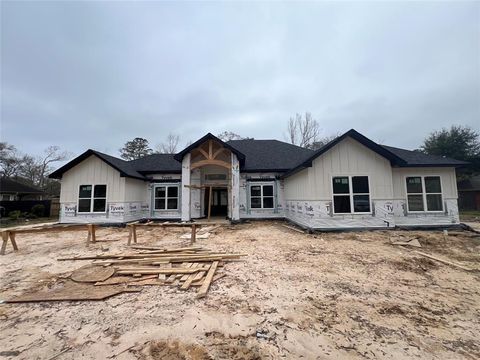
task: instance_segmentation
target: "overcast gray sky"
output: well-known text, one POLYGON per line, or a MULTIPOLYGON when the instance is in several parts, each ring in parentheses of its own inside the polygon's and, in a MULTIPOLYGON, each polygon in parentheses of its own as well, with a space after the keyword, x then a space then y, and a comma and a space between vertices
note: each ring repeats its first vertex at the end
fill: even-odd
POLYGON ((293 3, 105 2, 13 2, 1 1, 1 140, 14 144, 25 153, 37 153, 49 145, 57 145, 76 154, 92 148, 118 156, 118 150, 126 141, 138 136, 147 138, 153 146, 163 140, 169 132, 179 133, 182 145, 209 132, 216 134, 224 130, 259 139, 283 139, 288 118, 308 110, 320 123, 325 135, 354 128, 373 140, 394 146, 416 149, 431 130, 458 124, 480 129, 480 2, 372 2, 368 3, 324 2, 293 3))

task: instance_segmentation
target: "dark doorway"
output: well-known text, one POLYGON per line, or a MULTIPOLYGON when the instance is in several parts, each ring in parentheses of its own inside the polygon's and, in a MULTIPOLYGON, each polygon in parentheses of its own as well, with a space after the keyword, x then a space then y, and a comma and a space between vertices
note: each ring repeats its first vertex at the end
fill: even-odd
MULTIPOLYGON (((211 216, 227 216, 228 212, 228 188, 212 188, 211 205, 211 216)), ((204 215, 208 217, 208 210, 210 194, 210 188, 205 188, 205 208, 204 215)))

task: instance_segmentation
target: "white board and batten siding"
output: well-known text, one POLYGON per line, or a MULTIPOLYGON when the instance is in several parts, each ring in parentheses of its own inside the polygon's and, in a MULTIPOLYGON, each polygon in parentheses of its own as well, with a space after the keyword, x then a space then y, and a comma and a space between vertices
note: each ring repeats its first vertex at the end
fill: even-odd
POLYGON ((145 199, 146 191, 146 183, 140 180, 138 180, 121 177, 118 171, 97 157, 93 155, 88 158, 64 173, 61 180, 60 209, 60 222, 65 223, 87 223, 96 222, 100 223, 105 222, 112 223, 129 221, 133 219, 144 217, 148 212, 148 204, 145 199), (77 211, 78 207, 79 189, 80 185, 107 185, 106 211, 93 213, 80 213, 77 211))
POLYGON ((351 138, 347 138, 313 161, 312 166, 301 171, 285 179, 285 214, 286 218, 303 226, 316 229, 340 228, 359 228, 363 227, 376 228, 392 227, 396 225, 442 225, 458 223, 458 213, 457 198, 454 168, 392 168, 389 161, 351 138), (332 178, 336 176, 365 176, 369 178, 371 214, 334 214, 332 207, 333 199, 332 178), (441 177, 442 189, 445 211, 441 213, 408 214, 405 210, 406 202, 406 191, 405 178, 407 176, 420 175, 437 175, 441 177))
POLYGON ((347 138, 322 155, 313 160, 312 166, 301 171, 285 179, 286 217, 296 223, 311 228, 341 228, 372 227, 393 227, 392 198, 393 194, 391 165, 389 161, 351 138, 347 138), (332 204, 333 200, 332 180, 333 176, 368 176, 369 182, 371 208, 372 214, 333 214, 332 204))
POLYGON ((450 225, 459 223, 458 195, 457 190, 455 168, 449 167, 430 167, 426 168, 421 167, 417 168, 392 168, 393 178, 393 187, 394 195, 393 199, 395 224, 399 226, 411 226, 450 225), (414 176, 439 176, 441 181, 442 199, 443 210, 439 212, 409 213, 407 210, 406 178, 414 176))

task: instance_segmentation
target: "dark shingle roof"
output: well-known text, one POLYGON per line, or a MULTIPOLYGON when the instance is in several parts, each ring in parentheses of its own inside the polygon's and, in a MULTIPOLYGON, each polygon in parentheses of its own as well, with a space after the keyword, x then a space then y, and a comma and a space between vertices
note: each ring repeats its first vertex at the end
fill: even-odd
POLYGON ((79 156, 55 171, 48 176, 51 178, 55 178, 60 179, 64 173, 72 168, 89 157, 93 155, 99 158, 120 172, 121 176, 135 178, 144 180, 145 179, 142 174, 138 173, 134 167, 132 166, 131 162, 120 159, 91 149, 90 149, 85 152, 79 156))
POLYGON ((429 155, 418 151, 414 151, 393 147, 384 145, 380 145, 406 162, 405 167, 414 166, 457 166, 466 165, 467 162, 462 161, 441 156, 429 155))
POLYGON ((404 167, 437 166, 459 166, 466 165, 466 162, 439 156, 426 155, 420 152, 407 150, 378 144, 352 129, 347 132, 333 140, 318 150, 314 151, 276 140, 231 140, 225 143, 209 133, 201 139, 177 154, 155 154, 146 156, 137 160, 127 161, 90 149, 51 174, 50 178, 61 178, 62 174, 92 155, 96 156, 119 171, 121 175, 138 179, 147 180, 146 175, 156 173, 181 173, 181 160, 186 151, 202 141, 212 139, 220 142, 239 156, 242 172, 286 172, 285 177, 312 165, 313 160, 327 151, 347 137, 354 139, 373 151, 389 160, 393 166, 404 167))
POLYGON ((230 140, 227 143, 245 155, 245 163, 241 170, 244 171, 286 171, 296 166, 314 153, 314 151, 276 140, 258 140, 248 139, 246 140, 230 140))
POLYGON ((466 165, 466 162, 439 156, 434 156, 421 153, 416 151, 412 151, 378 144, 353 129, 352 129, 331 141, 321 148, 316 151, 309 157, 295 166, 284 175, 285 178, 296 173, 301 170, 312 166, 312 161, 323 154, 341 141, 348 137, 352 138, 378 154, 389 160, 392 166, 403 167, 455 166, 459 166, 466 165))
POLYGON ((26 185, 8 178, 0 178, 0 193, 12 193, 35 194, 41 194, 44 192, 43 191, 39 189, 32 186, 26 185))
POLYGON ((180 162, 173 158, 175 154, 152 154, 136 160, 130 162, 135 169, 139 172, 143 174, 162 173, 181 173, 181 162, 180 162))

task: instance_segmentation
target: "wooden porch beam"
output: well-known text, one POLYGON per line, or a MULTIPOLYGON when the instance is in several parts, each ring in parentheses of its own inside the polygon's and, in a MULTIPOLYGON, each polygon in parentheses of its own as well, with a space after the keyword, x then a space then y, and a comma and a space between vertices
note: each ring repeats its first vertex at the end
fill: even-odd
POLYGON ((198 150, 205 158, 206 159, 208 160, 209 158, 209 154, 204 150, 200 147, 197 148, 198 150))
POLYGON ((222 148, 216 150, 213 154, 212 159, 216 159, 216 157, 222 153, 222 152, 226 150, 224 147, 220 147, 222 148))
POLYGON ((191 165, 191 168, 192 170, 196 168, 208 165, 215 165, 229 169, 231 169, 231 164, 228 163, 224 161, 212 159, 208 160, 203 160, 196 162, 191 165))

